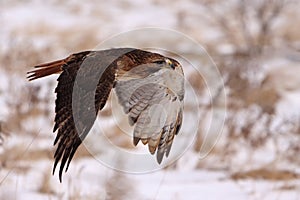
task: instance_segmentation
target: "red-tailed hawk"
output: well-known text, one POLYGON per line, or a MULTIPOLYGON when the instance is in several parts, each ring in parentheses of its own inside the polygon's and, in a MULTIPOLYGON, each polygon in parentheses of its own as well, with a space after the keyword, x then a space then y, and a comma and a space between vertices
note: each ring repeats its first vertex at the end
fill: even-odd
POLYGON ((136 146, 141 139, 143 144, 148 144, 149 150, 151 154, 157 153, 157 160, 160 164, 164 155, 168 156, 171 148, 174 137, 179 132, 182 122, 184 87, 183 71, 181 65, 174 59, 165 57, 159 54, 138 49, 128 48, 120 48, 98 51, 86 51, 73 54, 64 59, 48 63, 35 66, 35 70, 28 72, 28 80, 33 80, 57 73, 60 73, 55 91, 57 93, 55 110, 56 114, 53 132, 58 131, 53 145, 59 144, 54 155, 55 160, 53 170, 53 174, 59 161, 61 161, 59 173, 60 182, 65 164, 66 166, 66 171, 78 147, 87 135, 93 125, 99 110, 103 108, 112 89, 114 88, 119 102, 128 116, 130 125, 134 125, 133 142, 136 146))

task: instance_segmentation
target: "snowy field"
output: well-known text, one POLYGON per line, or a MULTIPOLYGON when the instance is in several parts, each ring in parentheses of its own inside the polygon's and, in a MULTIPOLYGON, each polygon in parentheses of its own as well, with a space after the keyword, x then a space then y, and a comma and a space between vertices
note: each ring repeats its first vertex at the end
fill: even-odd
MULTIPOLYGON (((186 0, 170 1, 140 1, 136 0, 116 1, 102 1, 90 0, 80 3, 74 0, 62 1, 55 0, 43 1, 34 0, 24 1, 0 1, 0 143, 0 199, 144 199, 300 199, 300 125, 300 75, 300 29, 294 24, 299 24, 300 16, 295 8, 299 5, 298 1, 293 1, 272 24, 270 29, 275 39, 265 41, 261 38, 245 42, 246 48, 258 41, 265 45, 259 57, 251 57, 249 66, 225 67, 227 63, 232 61, 238 48, 244 44, 238 40, 248 35, 238 35, 238 20, 234 13, 225 18, 223 23, 213 26, 207 22, 214 20, 209 9, 209 1, 186 0), (135 149, 130 138, 115 127, 115 121, 111 119, 110 103, 100 115, 86 142, 77 152, 68 172, 63 174, 63 182, 59 183, 58 172, 52 176, 53 154, 55 149, 52 145, 55 136, 52 132, 54 113, 56 75, 33 82, 26 81, 26 72, 37 64, 65 57, 74 52, 102 47, 132 46, 137 41, 145 41, 136 45, 149 48, 149 44, 182 53, 178 58, 183 64, 187 79, 187 88, 184 125, 171 151, 172 164, 164 168, 154 163, 155 157, 147 154, 147 149, 140 145, 135 149), (115 42, 112 36, 147 27, 154 27, 166 33, 174 31, 187 36, 176 40, 171 37, 167 40, 162 36, 149 33, 135 38, 121 38, 115 42), (111 145, 136 155, 145 155, 137 165, 130 157, 120 158, 111 151, 111 145), (214 64, 205 53, 197 54, 193 44, 185 43, 187 37, 202 45, 214 60, 214 64), (216 94, 216 118, 206 108, 216 94), (203 77, 196 77, 192 64, 208 68, 201 71, 203 77), (219 66, 220 80, 215 78, 216 73, 210 74, 215 63, 219 66), (218 94, 218 87, 224 83, 227 97, 218 94), (225 117, 222 113, 226 115, 224 126, 216 121, 218 116, 225 117), (200 99, 196 106, 197 112, 193 109, 193 95, 200 99), (103 128, 108 144, 98 133, 99 128, 103 128), (210 133, 207 138, 208 150, 203 147, 205 133, 210 133), (217 86, 215 91, 206 91, 210 84, 217 86), (202 150, 210 154, 201 157, 202 150), (152 167, 142 170, 138 167, 143 166, 152 167), (209 148, 218 141, 213 151, 209 148), (194 115, 200 121, 194 122, 194 115), (193 128, 194 124, 198 126, 199 130, 193 128), (225 34, 230 29, 232 34, 225 34), (194 135, 190 129, 196 130, 194 135)), ((221 16, 234 7, 239 0, 232 0, 216 12, 221 16)), ((249 34, 258 32, 257 19, 245 24, 251 26, 249 34)), ((251 11, 248 17, 253 19, 256 11, 251 11)), ((272 2, 265 17, 270 16, 272 2)), ((244 60, 246 52, 239 53, 244 60)))

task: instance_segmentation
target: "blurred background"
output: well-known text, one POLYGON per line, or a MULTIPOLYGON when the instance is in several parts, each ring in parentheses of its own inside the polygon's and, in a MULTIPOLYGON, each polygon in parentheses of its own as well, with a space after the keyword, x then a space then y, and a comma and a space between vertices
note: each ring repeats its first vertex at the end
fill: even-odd
MULTIPOLYGON (((0 7, 0 182, 0 199, 188 199, 300 199, 300 193, 300 95, 300 28, 299 0, 230 0, 226 1, 206 0, 160 0, 142 1, 135 0, 115 1, 105 1, 87 0, 82 3, 74 0, 59 1, 55 0, 44 1, 34 0, 0 0, 0 7), (56 75, 30 84, 26 79, 26 73, 36 64, 63 58, 74 52, 94 48, 100 43, 111 36, 121 32, 144 27, 167 28, 181 32, 194 39, 205 48, 218 67, 224 82, 227 98, 227 104, 213 105, 222 109, 226 106, 226 119, 222 133, 215 147, 205 159, 198 159, 203 139, 201 131, 206 125, 204 119, 199 125, 199 132, 192 146, 173 165, 156 172, 136 175, 119 172, 98 164, 83 145, 78 151, 68 172, 64 177, 63 183, 59 183, 57 175, 52 177, 52 168, 54 147, 52 145, 55 134, 52 133, 54 114, 56 75)), ((187 73, 187 78, 200 98, 207 99, 209 95, 205 92, 205 84, 194 73, 187 73)), ((111 125, 109 129, 111 140, 120 147, 133 149, 132 141, 121 137, 118 128, 111 125)), ((199 106, 203 119, 210 105, 202 102, 199 106)), ((107 107, 100 117, 105 120, 111 117, 111 111, 107 107)), ((190 53, 194 49, 187 49, 186 54, 190 53)), ((193 112, 187 108, 186 112, 193 112)))

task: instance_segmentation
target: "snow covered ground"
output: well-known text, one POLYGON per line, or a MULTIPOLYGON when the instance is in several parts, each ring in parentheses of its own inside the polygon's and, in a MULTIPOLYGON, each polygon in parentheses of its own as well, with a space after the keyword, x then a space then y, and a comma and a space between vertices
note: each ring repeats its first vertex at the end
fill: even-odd
POLYGON ((44 199, 118 199, 198 199, 204 198, 209 199, 218 199, 222 198, 229 199, 299 199, 299 180, 294 180, 268 181, 261 179, 256 179, 236 180, 232 179, 222 171, 200 170, 163 170, 151 173, 141 174, 120 174, 104 166, 92 159, 82 159, 73 163, 71 170, 64 178, 63 183, 59 183, 56 177, 50 176, 51 170, 49 167, 52 163, 48 160, 31 163, 29 172, 21 173, 14 169, 12 171, 2 170, 1 175, 4 179, 1 184, 1 199, 29 199, 33 198, 44 199))
MULTIPOLYGON (((197 20, 206 10, 195 1, 159 1, 155 0, 149 1, 128 0, 124 1, 101 1, 91 0, 80 2, 74 0, 64 1, 51 0, 42 2, 37 0, 23 1, 0 1, 0 56, 0 132, 9 132, 4 137, 4 144, 0 149, 0 199, 151 199, 294 199, 300 199, 300 163, 290 162, 278 156, 278 145, 280 150, 290 154, 289 140, 299 141, 299 134, 278 135, 276 142, 269 141, 263 148, 253 151, 245 144, 238 143, 231 146, 241 145, 233 158, 226 160, 227 154, 220 149, 214 150, 205 159, 199 159, 199 155, 190 144, 177 162, 163 170, 159 169, 140 173, 127 173, 114 170, 96 159, 97 155, 105 155, 107 147, 103 141, 88 140, 86 144, 100 146, 93 156, 83 150, 72 162, 69 171, 63 176, 63 183, 59 183, 58 174, 52 176, 53 150, 52 122, 54 114, 54 90, 56 77, 30 83, 25 80, 25 73, 35 64, 60 58, 77 51, 96 48, 102 42, 117 34, 138 28, 155 27, 183 32, 195 39, 213 40, 219 36, 218 32, 205 26, 203 22, 197 20), (273 170, 278 167, 283 170, 268 178, 268 173, 249 175, 246 179, 242 175, 233 176, 238 172, 262 168, 273 170), (199 26, 199 31, 190 28, 194 22, 199 26), (187 26, 182 22, 184 13, 188 13, 184 19, 187 26)), ((268 84, 278 89, 281 99, 276 105, 273 129, 280 129, 281 133, 292 129, 288 126, 300 127, 292 123, 285 123, 281 126, 282 119, 299 119, 300 105, 299 101, 300 93, 298 86, 300 81, 299 74, 299 62, 287 56, 279 56, 266 60, 262 71, 251 76, 268 76, 268 84)), ((194 51, 188 46, 177 41, 163 45, 187 51, 186 57, 194 51)), ((249 109, 241 111, 241 118, 248 120, 249 109)), ((149 34, 142 39, 167 42, 153 39, 160 37, 149 34)), ((182 135, 193 137, 187 131, 189 125, 184 125, 182 135)), ((221 145, 226 139, 226 133, 219 138, 221 145)), ((137 152, 145 152, 143 147, 137 147, 137 152)), ((173 152, 182 150, 173 145, 173 152)), ((190 116, 186 113, 187 124, 190 116)), ((209 62, 207 58, 200 64, 209 62)), ((118 164, 122 168, 123 161, 118 164)), ((258 107, 252 106, 253 111, 258 107)), ((195 63, 200 62, 196 58, 195 63)))

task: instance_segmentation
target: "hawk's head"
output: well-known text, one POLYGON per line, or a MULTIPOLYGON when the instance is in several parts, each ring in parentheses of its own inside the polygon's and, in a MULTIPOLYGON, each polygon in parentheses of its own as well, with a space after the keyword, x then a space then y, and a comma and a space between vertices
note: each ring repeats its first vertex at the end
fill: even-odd
POLYGON ((167 68, 172 69, 181 74, 183 74, 183 71, 181 66, 179 62, 174 59, 166 57, 163 57, 159 59, 152 62, 162 67, 163 69, 163 67, 167 68))

